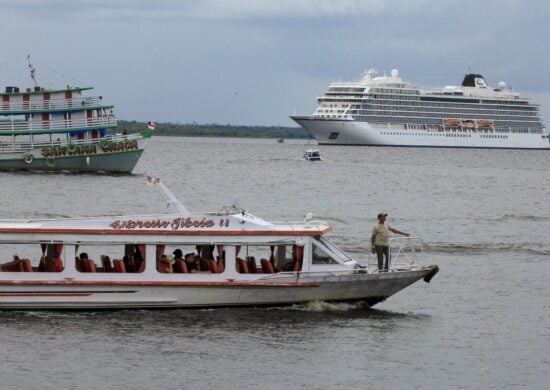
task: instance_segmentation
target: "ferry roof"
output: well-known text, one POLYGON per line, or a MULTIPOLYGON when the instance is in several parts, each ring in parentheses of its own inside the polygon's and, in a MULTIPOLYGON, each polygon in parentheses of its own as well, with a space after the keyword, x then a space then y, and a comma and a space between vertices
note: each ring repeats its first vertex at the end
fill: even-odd
POLYGON ((331 231, 331 227, 326 222, 318 221, 284 222, 278 223, 265 221, 247 212, 243 212, 231 214, 205 213, 184 215, 178 214, 167 214, 124 216, 109 216, 103 217, 25 220, 0 220, 0 241, 10 241, 12 234, 23 234, 23 236, 35 237, 45 235, 53 240, 60 235, 65 236, 69 235, 76 241, 81 237, 83 241, 97 241, 89 235, 102 237, 101 242, 109 235, 114 242, 121 239, 112 237, 122 235, 134 240, 139 236, 140 242, 159 242, 159 236, 241 236, 309 236, 322 235, 331 231), (3 236, 8 233, 10 237, 3 236))
POLYGON ((52 93, 56 93, 70 91, 72 92, 77 91, 81 91, 90 90, 94 88, 90 86, 82 87, 73 87, 67 86, 67 88, 63 89, 47 89, 45 88, 36 92, 33 88, 29 91, 23 90, 18 91, 20 92, 0 92, 0 96, 7 95, 24 95, 31 94, 35 95, 37 94, 52 93))

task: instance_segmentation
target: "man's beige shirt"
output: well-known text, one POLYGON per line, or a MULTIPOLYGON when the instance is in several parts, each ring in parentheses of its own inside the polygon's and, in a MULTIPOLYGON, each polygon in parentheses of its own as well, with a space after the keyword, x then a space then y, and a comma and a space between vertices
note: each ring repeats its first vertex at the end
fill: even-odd
POLYGON ((376 223, 372 231, 372 235, 375 239, 375 245, 389 246, 389 241, 390 225, 385 222, 383 223, 385 224, 376 223))

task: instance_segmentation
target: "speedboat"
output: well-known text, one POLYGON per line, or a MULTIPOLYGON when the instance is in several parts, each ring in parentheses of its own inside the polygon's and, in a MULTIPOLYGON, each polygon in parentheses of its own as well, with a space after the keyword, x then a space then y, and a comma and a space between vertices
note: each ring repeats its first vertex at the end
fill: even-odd
POLYGON ((304 154, 303 159, 309 161, 322 161, 321 154, 320 156, 320 151, 317 149, 307 149, 304 154))

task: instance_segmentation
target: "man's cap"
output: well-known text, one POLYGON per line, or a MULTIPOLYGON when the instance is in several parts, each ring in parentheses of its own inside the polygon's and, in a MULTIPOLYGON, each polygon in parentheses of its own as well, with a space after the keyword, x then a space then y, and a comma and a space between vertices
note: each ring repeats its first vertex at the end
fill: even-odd
POLYGON ((382 212, 378 214, 377 218, 380 218, 384 216, 384 217, 388 215, 387 213, 383 212, 382 212))
POLYGON ((173 255, 177 257, 181 257, 183 254, 181 250, 180 249, 176 249, 173 251, 173 255))

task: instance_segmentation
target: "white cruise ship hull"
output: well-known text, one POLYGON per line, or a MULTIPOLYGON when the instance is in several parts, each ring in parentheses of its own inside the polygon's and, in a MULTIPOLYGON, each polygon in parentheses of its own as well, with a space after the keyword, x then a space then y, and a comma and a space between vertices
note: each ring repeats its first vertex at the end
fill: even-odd
POLYGON ((347 145, 380 146, 421 147, 483 148, 508 149, 533 149, 550 150, 549 138, 546 134, 512 133, 497 133, 451 129, 442 130, 437 128, 429 129, 422 128, 414 129, 398 124, 375 124, 347 119, 322 119, 310 116, 292 116, 291 118, 307 131, 322 145, 347 145))

